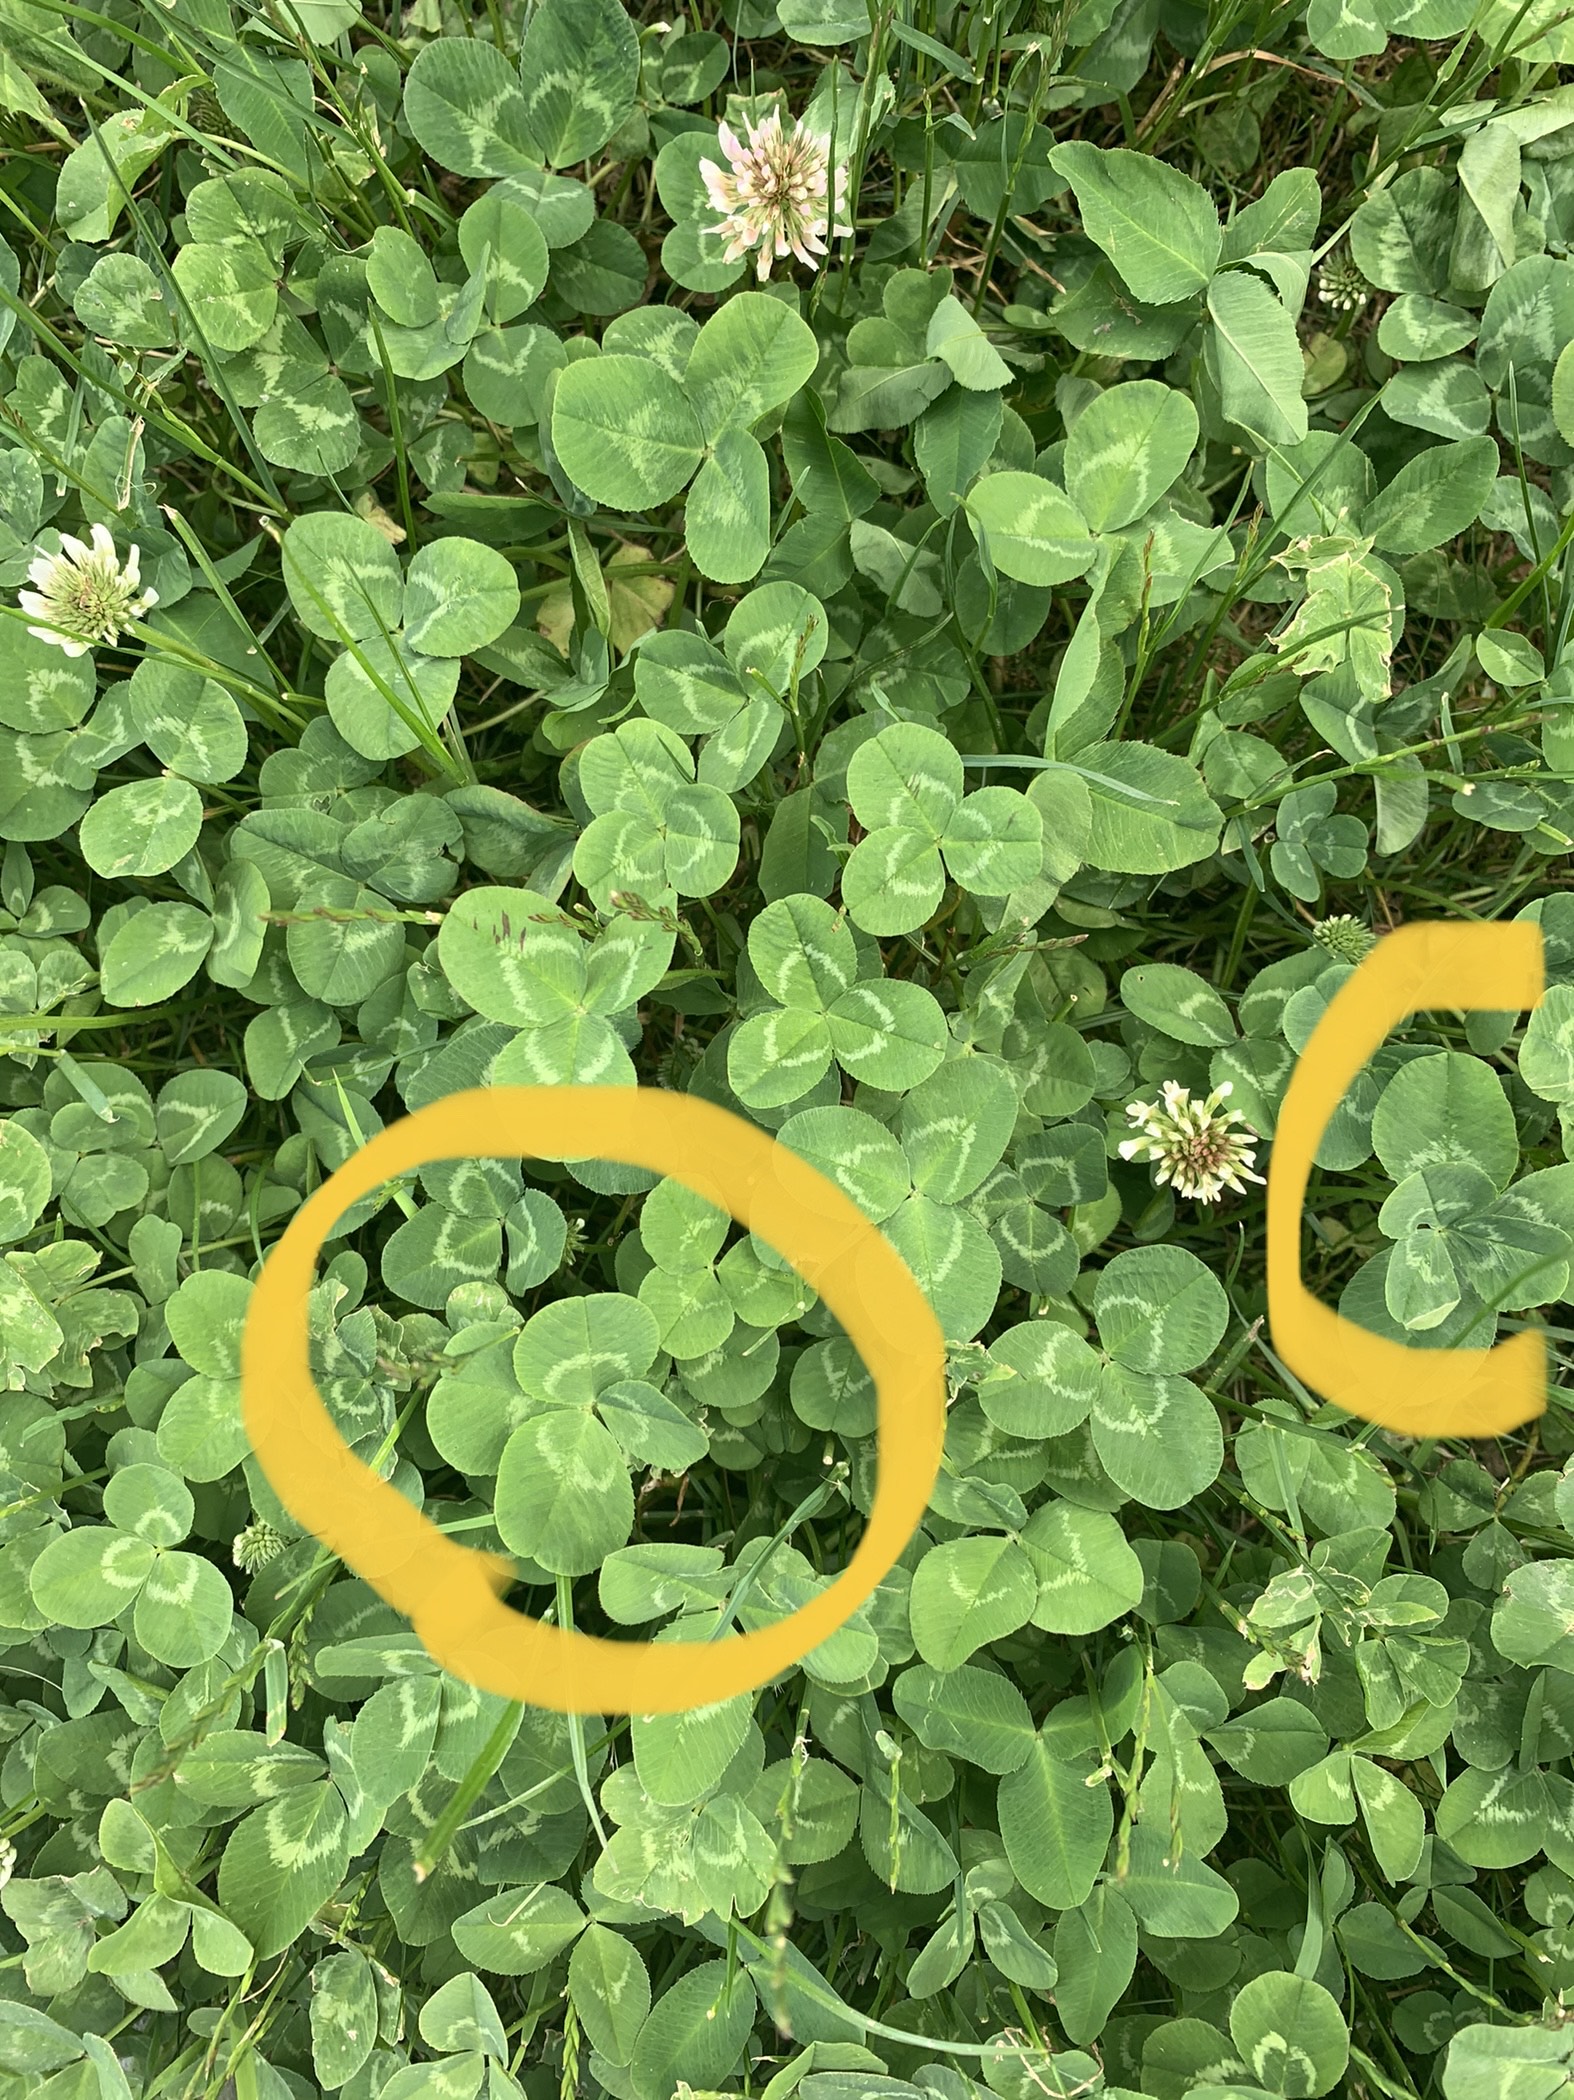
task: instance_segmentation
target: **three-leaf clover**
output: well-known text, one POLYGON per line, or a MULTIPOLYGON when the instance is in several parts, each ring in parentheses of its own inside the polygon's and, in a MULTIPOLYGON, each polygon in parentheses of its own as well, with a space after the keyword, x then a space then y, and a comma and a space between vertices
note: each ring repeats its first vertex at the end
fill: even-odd
POLYGON ((1036 879, 1043 864, 1043 821, 1039 807, 1015 789, 991 785, 965 794, 963 760, 954 745, 939 732, 914 723, 898 723, 876 734, 856 750, 847 768, 847 796, 866 835, 854 849, 842 873, 842 896, 854 922, 876 935, 906 933, 924 924, 941 902, 947 873, 963 888, 981 896, 1004 896, 1036 879))
POLYGON ((736 803, 719 787, 695 779, 695 759, 680 735, 660 722, 635 719, 591 740, 579 756, 578 785, 593 814, 574 851, 575 875, 602 910, 611 910, 616 894, 629 891, 655 903, 673 895, 708 896, 728 880, 736 867, 741 826, 736 803))
POLYGON ((1550 1302, 1567 1286, 1568 1258, 1574 1242, 1520 1187, 1501 1195, 1489 1175, 1472 1165, 1458 1162, 1423 1168, 1405 1177, 1388 1197, 1379 1214, 1379 1225, 1395 1242, 1384 1273, 1384 1297, 1389 1312, 1405 1329, 1424 1331, 1440 1325, 1469 1295, 1500 1310, 1550 1302))
POLYGON ((931 992, 911 982, 861 975, 857 945, 841 916, 825 901, 802 893, 770 903, 749 925, 748 957, 771 1004, 742 1021, 728 1043, 728 1078, 734 1092, 748 1107, 774 1108, 801 1098, 830 1070, 833 1060, 854 1077, 888 1091, 901 1092, 919 1083, 942 1063, 947 1039, 945 1016, 931 992))
POLYGON ((546 1306, 525 1324, 512 1348, 513 1374, 531 1410, 506 1440, 498 1469, 495 1518, 505 1545, 557 1575, 586 1575, 626 1542, 635 1517, 629 1458, 682 1465, 703 1456, 706 1440, 648 1378, 661 1349, 658 1316, 642 1301, 614 1291, 565 1300, 546 1306))
POLYGON ((192 1528, 196 1509, 190 1492, 177 1473, 158 1465, 138 1461, 113 1474, 104 1491, 105 1524, 78 1524, 52 1538, 33 1563, 30 1580, 35 1603, 54 1624, 86 1629, 109 1625, 127 1612, 138 1643, 158 1661, 186 1669, 215 1655, 229 1634, 234 1605, 229 1587, 218 1567, 201 1555, 177 1550, 192 1528))
POLYGON ((739 292, 702 326, 678 372, 643 346, 584 358, 565 367, 557 381, 551 409, 551 440, 558 459, 574 485, 597 503, 619 511, 643 511, 672 499, 691 482, 684 524, 689 554, 702 575, 719 582, 746 582, 762 568, 771 548, 771 497, 767 459, 752 427, 799 392, 814 373, 821 352, 813 332, 791 307, 763 292, 739 292))
MULTIPOLYGON (((948 1339, 968 1340, 984 1325, 998 1297, 1002 1261, 990 1230, 971 1203, 1005 1148, 1015 1117, 1015 1090, 1003 1068, 988 1059, 964 1057, 949 1061, 903 1096, 898 1127, 892 1130, 858 1107, 809 1107, 788 1118, 778 1133, 779 1141, 807 1159, 849 1195, 884 1231, 925 1289, 948 1339)), ((807 1397, 794 1382, 794 1408, 814 1426, 825 1427, 807 1397)), ((851 1349, 839 1340, 817 1346, 851 1370, 851 1349)), ((854 1381, 872 1403, 870 1383, 860 1369, 854 1381)))
POLYGON ((574 920, 550 899, 528 890, 498 886, 470 889, 446 916, 438 937, 438 958, 451 985, 478 1012, 518 1031, 496 1060, 490 1076, 498 1084, 633 1084, 634 1075, 627 1048, 614 1023, 662 978, 670 962, 676 934, 657 921, 618 913, 587 940, 574 920))
POLYGON ((1093 1451, 1114 1488, 1151 1509, 1170 1510, 1194 1498, 1216 1478, 1223 1461, 1223 1438, 1216 1410, 1203 1392, 1181 1374, 1201 1364, 1216 1348, 1228 1320, 1228 1300, 1217 1278, 1195 1255, 1175 1245, 1140 1247, 1118 1255, 1101 1270, 1091 1298, 1100 1347, 1094 1348, 1069 1328, 1045 1319, 1020 1323, 989 1346, 998 1374, 981 1381, 978 1399, 988 1415, 1014 1436, 1063 1438, 1089 1424, 1093 1451))

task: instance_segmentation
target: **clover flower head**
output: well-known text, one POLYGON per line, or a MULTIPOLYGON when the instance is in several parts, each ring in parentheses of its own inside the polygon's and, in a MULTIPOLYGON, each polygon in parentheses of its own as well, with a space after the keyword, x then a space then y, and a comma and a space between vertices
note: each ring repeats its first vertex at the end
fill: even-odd
POLYGON ((1177 1194, 1205 1203, 1218 1202, 1226 1188, 1244 1194, 1246 1181, 1261 1183, 1265 1178, 1253 1172, 1258 1136, 1239 1111, 1222 1106, 1232 1089, 1228 1080, 1202 1099, 1194 1099, 1189 1089, 1174 1080, 1163 1082, 1160 1102, 1130 1104, 1126 1112, 1137 1133, 1118 1145, 1122 1159, 1156 1162, 1158 1185, 1172 1185, 1177 1194))
POLYGON ((1352 914, 1340 914, 1318 921, 1311 929, 1313 941, 1337 960, 1355 965, 1361 963, 1376 944, 1376 937, 1352 914))
POLYGON ((1365 307, 1371 294, 1367 282, 1352 258, 1342 251, 1328 258, 1318 272, 1318 297, 1320 302, 1342 313, 1353 313, 1365 307))
POLYGON ((70 535, 61 534, 59 554, 38 554, 29 566, 28 578, 36 588, 19 592, 20 607, 41 625, 29 626, 30 635, 61 648, 70 657, 82 656, 92 645, 114 642, 122 631, 158 602, 156 590, 140 589, 139 548, 133 543, 123 566, 119 560, 113 536, 101 522, 91 527, 91 546, 70 535))
POLYGON ((776 260, 794 256, 812 270, 826 253, 832 220, 840 216, 845 194, 845 173, 831 169, 829 140, 795 120, 785 129, 779 111, 773 108, 760 124, 746 123, 744 141, 723 121, 717 135, 727 164, 702 159, 698 167, 711 205, 724 216, 712 230, 727 241, 726 260, 735 261, 757 249, 756 275, 763 283, 776 260))
POLYGON ((276 1561, 286 1548, 287 1540, 264 1519, 255 1518, 233 1539, 232 1556, 234 1564, 248 1575, 255 1575, 276 1561))

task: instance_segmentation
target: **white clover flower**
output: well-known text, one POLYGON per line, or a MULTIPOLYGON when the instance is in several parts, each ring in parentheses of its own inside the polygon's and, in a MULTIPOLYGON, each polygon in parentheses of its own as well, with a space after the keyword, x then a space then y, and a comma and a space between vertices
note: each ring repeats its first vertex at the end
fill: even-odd
POLYGON ((9 1840, 0 1838, 0 1889, 4 1888, 12 1877, 18 1856, 15 1845, 9 1840))
POLYGON ((1161 1103, 1132 1103, 1125 1113, 1137 1127, 1137 1134, 1118 1145, 1122 1159, 1157 1162, 1157 1184, 1174 1186, 1176 1193, 1206 1203, 1218 1202, 1225 1188, 1244 1194, 1246 1181, 1263 1183, 1264 1177, 1252 1172, 1258 1135, 1237 1110, 1221 1107, 1233 1087, 1225 1081, 1204 1099, 1194 1100, 1188 1088, 1175 1081, 1165 1081, 1161 1089, 1161 1103))
POLYGON ((123 630, 159 601, 155 589, 140 590, 139 548, 133 543, 124 566, 120 565, 113 536, 103 524, 95 523, 91 529, 91 546, 70 535, 60 535, 60 553, 36 555, 27 574, 35 589, 19 591, 19 605, 32 619, 45 624, 29 626, 29 634, 59 647, 70 657, 82 656, 95 644, 113 642, 123 630))
POLYGON ((724 121, 717 132, 727 165, 701 160, 698 167, 712 207, 726 216, 711 230, 727 240, 726 259, 733 262, 757 248, 756 274, 763 283, 775 260, 795 256, 811 270, 825 254, 832 219, 840 216, 845 196, 845 173, 831 173, 829 141, 795 120, 790 131, 784 130, 779 111, 773 109, 760 124, 746 124, 747 140, 742 142, 724 121))
POLYGON ((1363 274, 1350 256, 1342 251, 1330 257, 1319 270, 1317 295, 1320 302, 1341 313, 1354 313, 1366 307, 1370 296, 1370 289, 1363 274))

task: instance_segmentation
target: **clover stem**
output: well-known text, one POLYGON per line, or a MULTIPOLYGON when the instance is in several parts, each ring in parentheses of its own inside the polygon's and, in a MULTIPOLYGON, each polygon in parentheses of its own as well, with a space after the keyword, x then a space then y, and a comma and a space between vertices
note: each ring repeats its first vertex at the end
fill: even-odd
MULTIPOLYGON (((567 1718, 571 1755, 579 1791, 600 1845, 605 1850, 608 1840, 590 1782, 583 1715, 569 1714, 567 1718)), ((556 1589, 556 1611, 558 1623, 565 1631, 572 1631, 574 1624, 572 1578, 559 1574, 556 1589)))

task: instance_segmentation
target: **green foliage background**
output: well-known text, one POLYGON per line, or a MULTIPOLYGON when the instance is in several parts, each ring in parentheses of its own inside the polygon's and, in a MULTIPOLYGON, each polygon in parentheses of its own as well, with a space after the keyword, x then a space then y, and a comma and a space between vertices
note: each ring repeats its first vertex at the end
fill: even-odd
MULTIPOLYGON (((1574 1477, 1564 1396, 1530 1432, 1476 1447, 1388 1436, 1323 1409, 1277 1362, 1264 1329, 1261 1200, 1180 1201, 1117 1152, 1131 1102, 1227 1082, 1264 1150, 1294 1057, 1373 933, 1416 916, 1540 917, 1552 989, 1535 1015, 1422 1016, 1374 1059, 1325 1135, 1309 1208, 1308 1269, 1326 1300, 1423 1353, 1545 1324, 1559 1365, 1574 1240, 1574 755, 1567 550, 1574 528, 1574 32, 1555 0, 780 0, 646 19, 609 0, 363 11, 354 0, 0 0, 0 1724, 0 2095, 5 2100, 485 2100, 733 2094, 891 2100, 1115 2094, 1548 2100, 1574 2085, 1574 1477), (383 1123, 466 1085, 578 1080, 686 1088, 748 1116, 841 1182, 913 1266, 948 1335, 948 1455, 924 1526, 868 1607, 778 1684, 710 1711, 601 1726, 508 1706, 438 1674, 393 1613, 291 1523, 246 1451, 236 1360, 253 1275, 298 1202, 383 1123), (847 222, 820 274, 726 259, 698 164, 771 107, 809 119, 848 176, 847 222), (158 605, 117 643, 74 658, 30 635, 14 600, 32 561, 97 523, 139 552, 158 605)), ((523 1609, 632 1639, 705 1640, 789 1614, 844 1565, 873 1490, 872 1390, 839 1327, 781 1260, 673 1182, 580 1160, 433 1164, 346 1217, 312 1300, 320 1388, 355 1449, 451 1532, 514 1555, 523 1609)))

